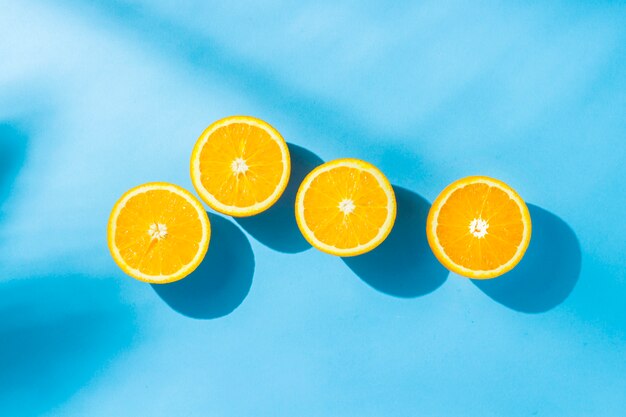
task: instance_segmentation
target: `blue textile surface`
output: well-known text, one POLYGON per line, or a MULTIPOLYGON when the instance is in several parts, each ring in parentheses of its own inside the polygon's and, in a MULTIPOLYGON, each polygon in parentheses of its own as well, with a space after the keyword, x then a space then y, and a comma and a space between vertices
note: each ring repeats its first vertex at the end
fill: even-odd
POLYGON ((548 416, 626 416, 626 6, 623 1, 311 1, 221 2, 157 0, 0 0, 0 416, 8 416, 548 416), (284 198, 271 211, 247 220, 210 214, 214 235, 206 260, 190 278, 174 285, 155 287, 129 279, 114 265, 106 245, 106 224, 111 207, 127 188, 149 181, 170 181, 192 190, 188 167, 191 149, 200 132, 212 121, 231 114, 251 114, 272 123, 290 143, 295 173, 284 198), (424 223, 431 202, 449 182, 478 173, 509 182, 529 204, 535 232, 526 257, 516 270, 496 280, 478 283, 447 272, 435 261, 425 240, 424 223), (345 260, 312 250, 298 233, 290 206, 299 181, 314 165, 340 157, 360 157, 380 167, 394 185, 399 205, 397 225, 386 243, 370 254, 345 260))

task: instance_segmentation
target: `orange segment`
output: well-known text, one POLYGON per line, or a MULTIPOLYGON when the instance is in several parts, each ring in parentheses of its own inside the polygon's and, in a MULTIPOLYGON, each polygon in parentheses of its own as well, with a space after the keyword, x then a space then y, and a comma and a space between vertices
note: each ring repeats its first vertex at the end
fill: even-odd
POLYGON ((290 172, 290 159, 287 144, 278 132, 263 120, 245 116, 232 116, 215 122, 202 133, 193 150, 191 160, 191 175, 194 186, 204 201, 215 210, 233 216, 248 216, 260 213, 273 205, 282 194, 288 183, 290 172))
POLYGON ((427 235, 429 243, 435 255, 450 270, 466 277, 487 279, 497 277, 512 269, 522 258, 528 246, 531 235, 531 221, 529 212, 524 202, 516 192, 503 182, 487 177, 473 176, 456 181, 445 188, 432 205, 427 222, 427 235))
POLYGON ((207 214, 199 201, 184 189, 173 184, 163 183, 149 183, 134 188, 125 193, 115 205, 111 213, 108 225, 108 245, 113 258, 120 268, 129 275, 139 280, 154 283, 166 283, 182 279, 194 270, 202 260, 207 250, 210 238, 210 226, 207 214))
POLYGON ((396 213, 396 203, 392 187, 384 175, 374 166, 366 162, 355 159, 340 159, 320 165, 306 177, 300 187, 296 197, 296 219, 301 232, 311 245, 327 253, 340 256, 355 256, 371 250, 380 244, 387 236, 392 229, 396 213))

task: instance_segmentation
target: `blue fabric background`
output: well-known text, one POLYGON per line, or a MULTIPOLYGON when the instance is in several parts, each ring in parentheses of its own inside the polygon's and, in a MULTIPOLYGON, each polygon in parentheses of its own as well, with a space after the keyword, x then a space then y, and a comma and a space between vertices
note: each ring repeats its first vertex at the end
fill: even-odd
POLYGON ((623 416, 626 411, 626 183, 626 4, 621 1, 349 1, 181 2, 170 0, 86 1, 0 0, 0 415, 5 416, 583 416, 623 416), (116 268, 107 251, 105 228, 111 206, 126 189, 147 181, 170 181, 191 189, 187 166, 193 142, 210 122, 231 114, 251 114, 271 122, 291 144, 295 177, 279 206, 256 218, 237 221, 211 213, 214 235, 206 261, 187 281, 155 288, 128 278, 116 268), (511 184, 529 202, 535 231, 527 256, 517 270, 495 281, 478 283, 446 272, 433 260, 422 229, 429 204, 448 182, 473 173, 494 176, 511 184), (346 261, 310 249, 297 232, 290 208, 298 179, 316 164, 339 157, 358 157, 378 165, 395 185, 399 203, 398 222, 389 240, 374 253, 346 261))

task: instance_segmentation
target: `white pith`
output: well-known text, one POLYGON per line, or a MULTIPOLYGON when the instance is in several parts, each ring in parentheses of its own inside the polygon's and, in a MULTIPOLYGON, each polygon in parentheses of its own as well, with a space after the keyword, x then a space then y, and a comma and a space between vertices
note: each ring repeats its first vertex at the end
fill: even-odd
POLYGON ((148 232, 148 233, 152 239, 155 239, 160 240, 166 237, 167 235, 167 225, 166 225, 162 223, 154 223, 150 225, 148 232))
POLYGON ((479 218, 475 218, 470 222, 469 227, 469 232, 474 236, 479 239, 484 237, 488 233, 487 230, 489 227, 489 223, 485 220, 480 217, 479 218))
POLYGON ((244 174, 247 172, 249 168, 246 162, 243 158, 239 157, 238 156, 231 164, 231 168, 234 174, 236 175, 240 174, 244 174))
POLYGON ((348 215, 352 213, 355 209, 356 208, 354 202, 350 199, 343 199, 338 205, 339 210, 345 215, 348 215))

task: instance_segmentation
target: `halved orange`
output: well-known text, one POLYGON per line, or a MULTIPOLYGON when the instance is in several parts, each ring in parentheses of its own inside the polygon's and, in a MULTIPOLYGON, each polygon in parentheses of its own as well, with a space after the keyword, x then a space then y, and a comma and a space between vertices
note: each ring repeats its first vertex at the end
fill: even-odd
POLYGON ((370 251, 383 242, 392 229, 396 214, 396 202, 392 186, 382 172, 369 163, 356 159, 338 159, 321 165, 313 170, 303 181, 297 193, 295 207, 297 224, 306 240, 313 246, 326 253, 345 257, 358 255, 370 251))
POLYGON ((486 279, 500 276, 515 267, 523 257, 531 237, 531 219, 527 206, 519 195, 510 187, 501 181, 483 176, 472 176, 455 181, 443 190, 433 203, 427 219, 427 237, 431 248, 439 261, 451 271, 470 278, 486 279))
POLYGON ((202 261, 208 248, 210 237, 210 224, 207 214, 202 205, 192 194, 180 187, 169 183, 156 182, 144 184, 129 190, 114 205, 108 223, 108 246, 114 260, 125 273, 139 280, 151 283, 167 283, 179 280, 191 273, 202 261))
POLYGON ((212 208, 219 212, 233 216, 242 217, 257 214, 271 207, 279 198, 287 186, 290 174, 290 159, 288 147, 281 135, 269 124, 259 119, 246 116, 232 116, 217 121, 211 125, 201 134, 194 147, 191 158, 191 176, 193 184, 202 199, 212 208))

